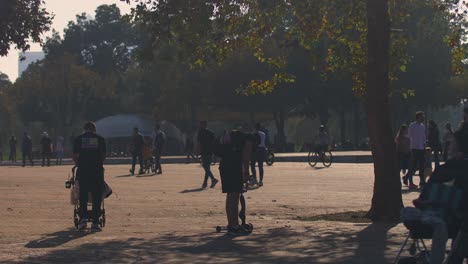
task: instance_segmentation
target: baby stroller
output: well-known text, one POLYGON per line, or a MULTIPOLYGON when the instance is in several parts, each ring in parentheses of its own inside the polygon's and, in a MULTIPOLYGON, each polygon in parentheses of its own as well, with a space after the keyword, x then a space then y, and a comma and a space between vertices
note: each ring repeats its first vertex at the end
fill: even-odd
MULTIPOLYGON (((72 174, 70 179, 66 181, 65 185, 67 189, 71 189, 71 204, 74 206, 73 217, 75 227, 78 228, 80 220, 79 214, 80 210, 79 195, 79 185, 76 176, 76 172, 77 166, 72 167, 72 174)), ((108 185, 104 182, 103 194, 103 198, 101 204, 101 208, 98 223, 101 228, 105 226, 106 222, 106 215, 104 202, 104 198, 109 197, 112 193, 112 191, 108 185)), ((85 218, 87 222, 93 222, 92 214, 92 210, 87 210, 85 218)), ((90 205, 92 200, 90 193, 88 199, 88 205, 90 205)))
MULTIPOLYGON (((431 179, 424 188, 419 198, 414 201, 415 208, 405 208, 406 212, 414 212, 420 210, 416 212, 422 212, 421 217, 426 211, 426 217, 432 214, 436 216, 445 223, 446 228, 449 239, 455 240, 460 234, 460 227, 463 219, 459 209, 461 204, 463 194, 462 189, 457 186, 453 185, 456 176, 452 174, 451 176, 443 175, 443 180, 436 174, 441 173, 436 171, 431 179)), ((401 264, 422 263, 420 264, 430 263, 431 250, 427 246, 424 241, 426 239, 433 239, 433 235, 435 231, 432 225, 420 218, 403 217, 404 212, 402 216, 404 225, 409 231, 409 232, 395 259, 394 264, 401 264), (404 250, 410 240, 412 240, 408 251, 411 257, 401 257, 404 250)), ((449 253, 448 260, 451 254, 459 245, 456 243, 452 243, 452 249, 449 253)))

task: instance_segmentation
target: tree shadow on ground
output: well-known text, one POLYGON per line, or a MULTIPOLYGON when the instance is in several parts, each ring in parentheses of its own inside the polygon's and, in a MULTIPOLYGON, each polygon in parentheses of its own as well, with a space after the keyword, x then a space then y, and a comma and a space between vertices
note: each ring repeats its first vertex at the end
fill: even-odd
POLYGON ((41 238, 31 241, 24 246, 27 248, 52 248, 60 246, 73 240, 81 238, 88 235, 90 233, 83 232, 79 232, 74 228, 68 228, 68 229, 50 234, 44 234, 41 238))
POLYGON ((55 249, 42 256, 34 255, 22 260, 22 262, 44 263, 97 262, 104 261, 108 263, 213 263, 229 262, 264 263, 327 263, 342 264, 355 263, 364 264, 387 263, 384 257, 384 251, 387 246, 387 232, 392 227, 371 224, 359 233, 353 232, 339 226, 319 231, 314 227, 302 227, 297 230, 286 227, 254 230, 252 236, 234 237, 213 232, 190 235, 179 235, 175 233, 163 234, 157 237, 147 238, 128 238, 124 240, 116 240, 99 243, 86 243, 74 248, 64 249, 55 249))

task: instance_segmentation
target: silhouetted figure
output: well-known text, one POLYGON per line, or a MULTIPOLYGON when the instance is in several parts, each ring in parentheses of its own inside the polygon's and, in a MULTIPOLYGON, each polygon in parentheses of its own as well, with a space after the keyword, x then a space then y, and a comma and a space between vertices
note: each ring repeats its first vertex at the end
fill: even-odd
POLYGON ((34 163, 32 157, 32 140, 30 136, 25 132, 23 136, 22 147, 22 153, 23 167, 25 167, 26 163, 26 159, 27 157, 30 162, 31 166, 34 166, 34 163))
POLYGON ((10 153, 9 157, 9 161, 13 162, 14 163, 16 162, 16 158, 17 152, 16 153, 17 140, 15 136, 11 136, 10 140, 9 141, 10 153))
POLYGON ((47 160, 47 166, 50 166, 50 161, 52 150, 52 141, 49 136, 47 132, 44 132, 40 143, 41 143, 42 162, 42 166, 45 166, 47 160))

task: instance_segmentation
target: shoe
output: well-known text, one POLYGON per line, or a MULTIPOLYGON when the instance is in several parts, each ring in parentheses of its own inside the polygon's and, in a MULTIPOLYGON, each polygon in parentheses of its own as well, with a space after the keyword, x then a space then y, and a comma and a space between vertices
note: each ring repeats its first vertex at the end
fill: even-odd
POLYGON ((405 186, 408 186, 408 177, 404 176, 402 177, 403 183, 405 186))
POLYGON ((129 171, 131 175, 134 175, 134 170, 130 169, 129 171))
POLYGON ((410 190, 418 189, 418 186, 414 184, 410 184, 409 187, 410 190))
POLYGON ((236 227, 229 227, 227 228, 227 232, 228 234, 236 236, 248 235, 252 232, 250 232, 242 227, 243 226, 238 226, 236 227))
POLYGON ((211 186, 210 187, 210 188, 214 188, 219 181, 220 180, 214 179, 213 178, 211 186))
POLYGON ((203 190, 205 188, 207 188, 207 183, 205 181, 202 185, 203 190))
POLYGON ((263 182, 259 182, 258 185, 258 187, 262 187, 263 186, 263 182))
POLYGON ((78 225, 77 229, 81 231, 87 228, 87 220, 85 219, 81 219, 78 225))
POLYGON ((95 223, 92 223, 90 231, 91 230, 93 232, 97 232, 102 231, 101 226, 100 228, 99 224, 95 223))

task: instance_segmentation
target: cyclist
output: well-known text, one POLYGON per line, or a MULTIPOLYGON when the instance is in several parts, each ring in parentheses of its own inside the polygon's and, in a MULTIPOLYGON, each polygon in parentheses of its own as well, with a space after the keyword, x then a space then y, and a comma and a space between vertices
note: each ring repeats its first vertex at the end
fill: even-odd
POLYGON ((319 133, 316 140, 316 145, 315 152, 320 153, 318 154, 323 155, 324 152, 328 150, 329 145, 330 141, 330 138, 326 130, 324 125, 321 125, 319 129, 319 133))

